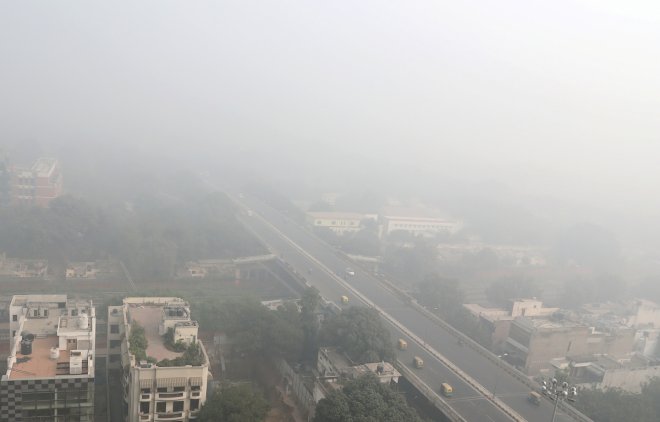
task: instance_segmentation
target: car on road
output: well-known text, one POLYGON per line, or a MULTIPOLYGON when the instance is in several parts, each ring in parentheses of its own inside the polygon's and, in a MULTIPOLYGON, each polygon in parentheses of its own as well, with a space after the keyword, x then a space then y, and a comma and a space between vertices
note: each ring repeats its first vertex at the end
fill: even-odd
POLYGON ((342 295, 340 299, 343 304, 345 304, 349 303, 349 299, 348 296, 344 295, 342 295))
POLYGON ((354 271, 351 267, 345 269, 345 273, 349 276, 355 276, 355 269, 354 271))
POLYGON ((441 393, 446 397, 452 397, 453 395, 453 389, 451 385, 447 383, 442 383, 441 386, 441 393))
POLYGON ((424 363, 423 359, 417 356, 415 356, 413 360, 413 363, 414 367, 419 369, 423 367, 424 365, 424 363))
POLYGON ((529 393, 528 397, 528 401, 533 404, 538 405, 542 404, 541 403, 541 395, 538 393, 534 391, 533 391, 529 393))
POLYGON ((403 339, 398 339, 398 348, 401 350, 406 350, 408 346, 407 342, 403 339))

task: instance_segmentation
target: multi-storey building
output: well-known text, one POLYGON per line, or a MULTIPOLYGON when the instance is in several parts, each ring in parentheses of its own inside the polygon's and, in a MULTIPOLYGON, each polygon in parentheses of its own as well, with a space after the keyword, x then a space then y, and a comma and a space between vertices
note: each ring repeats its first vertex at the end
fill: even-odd
POLYGON ((124 413, 126 422, 151 421, 194 421, 206 397, 209 368, 208 357, 202 343, 198 338, 198 323, 192 320, 188 303, 179 298, 167 297, 135 297, 124 299, 122 306, 109 306, 108 321, 108 344, 109 368, 121 367, 123 374, 124 413))
POLYGON ((66 295, 17 295, 12 298, 9 307, 9 324, 10 352, 7 362, 7 370, 0 382, 0 420, 5 421, 93 422, 94 408, 95 310, 91 301, 68 300, 66 295))
POLYGON ((53 199, 61 195, 62 191, 62 176, 58 160, 53 158, 38 158, 30 168, 23 168, 15 167, 11 169, 11 191, 12 201, 19 204, 45 206, 53 199))

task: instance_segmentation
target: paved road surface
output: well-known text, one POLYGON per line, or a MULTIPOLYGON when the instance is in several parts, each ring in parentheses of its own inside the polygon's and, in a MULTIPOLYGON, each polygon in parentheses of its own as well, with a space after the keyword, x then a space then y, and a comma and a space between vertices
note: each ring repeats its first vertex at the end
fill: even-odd
MULTIPOLYGON (((358 270, 355 276, 346 276, 345 269, 351 265, 342 255, 298 225, 254 198, 244 197, 239 201, 253 212, 240 217, 241 221, 266 243, 269 247, 318 288, 323 296, 338 303, 341 295, 347 295, 351 300, 350 304, 359 304, 359 299, 324 270, 328 269, 342 277, 354 288, 455 364, 522 416, 529 421, 551 421, 553 404, 545 399, 539 407, 527 401, 528 387, 470 347, 459 345, 455 336, 436 324, 405 303, 393 293, 384 288, 377 279, 363 271, 358 270), (305 254, 291 244, 289 240, 304 250, 305 254)), ((393 326, 389 326, 394 338, 407 338, 409 346, 408 350, 399 354, 400 361, 411 362, 414 355, 421 356, 425 361, 425 368, 416 371, 421 379, 437 392, 442 382, 449 382, 454 388, 454 397, 446 400, 468 421, 505 421, 510 420, 503 412, 457 376, 438 360, 393 326)), ((568 422, 574 420, 559 411, 556 420, 560 422, 568 422)))

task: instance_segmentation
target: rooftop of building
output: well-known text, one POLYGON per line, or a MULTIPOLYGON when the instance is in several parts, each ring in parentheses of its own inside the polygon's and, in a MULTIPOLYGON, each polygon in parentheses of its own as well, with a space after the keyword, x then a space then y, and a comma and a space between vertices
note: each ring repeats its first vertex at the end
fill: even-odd
POLYGON ((324 347, 319 350, 320 353, 324 354, 336 369, 340 371, 353 365, 344 354, 334 348, 326 348, 324 347))
POLYGON ((579 328, 588 328, 583 324, 565 319, 536 318, 533 319, 528 317, 519 317, 514 319, 514 323, 528 329, 547 330, 555 330, 579 328))
POLYGON ((356 378, 365 374, 371 373, 375 374, 380 377, 400 377, 401 375, 391 363, 387 362, 380 362, 376 363, 368 363, 351 367, 349 371, 352 376, 356 378))
POLYGON ((34 378, 49 378, 61 375, 69 375, 68 366, 70 357, 68 350, 60 350, 58 358, 54 359, 50 357, 51 348, 58 347, 58 335, 50 335, 48 336, 34 339, 32 343, 32 352, 28 355, 24 355, 18 350, 16 354, 16 362, 11 366, 10 380, 34 378))
POLYGON ((467 309, 471 313, 475 316, 479 317, 483 317, 488 319, 501 320, 511 320, 514 318, 510 316, 510 311, 502 308, 487 308, 481 305, 477 304, 464 304, 463 307, 467 309))
POLYGON ((307 214, 313 218, 324 219, 335 219, 356 220, 361 220, 365 218, 364 214, 349 212, 341 212, 328 211, 324 212, 308 212, 307 214))
POLYGON ((53 172, 57 166, 58 161, 54 158, 45 158, 43 157, 36 160, 30 169, 40 177, 49 177, 53 172))
POLYGON ((12 297, 11 306, 25 306, 29 303, 49 303, 53 304, 62 303, 68 303, 67 295, 47 294, 42 295, 15 295, 12 297))
POLYGON ((153 304, 149 305, 135 304, 128 304, 128 309, 129 319, 144 328, 145 334, 148 344, 145 351, 147 356, 153 357, 158 361, 165 359, 173 359, 182 356, 184 353, 175 352, 168 350, 166 346, 163 338, 159 333, 159 326, 163 317, 164 308, 163 305, 153 304))
MULTIPOLYGON (((93 348, 94 342, 93 335, 95 326, 88 318, 95 315, 91 301, 77 300, 67 300, 67 295, 17 295, 12 298, 12 306, 22 307, 27 310, 21 319, 20 331, 17 336, 11 339, 11 357, 8 368, 9 379, 48 378, 64 375, 70 375, 70 365, 71 351, 64 348, 60 350, 60 336, 65 336, 64 341, 69 338, 86 340, 89 347, 93 348), (26 349, 30 352, 23 353, 21 340, 26 343, 26 349), (38 315, 34 314, 30 311, 36 311, 38 315)), ((87 375, 87 358, 81 363, 83 371, 82 375, 87 375)), ((66 347, 71 346, 67 342, 66 347)))

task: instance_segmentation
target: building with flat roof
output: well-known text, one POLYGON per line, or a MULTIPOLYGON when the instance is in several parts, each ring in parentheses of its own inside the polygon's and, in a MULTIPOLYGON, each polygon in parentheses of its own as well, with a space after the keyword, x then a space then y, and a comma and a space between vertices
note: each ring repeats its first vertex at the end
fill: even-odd
POLYGON ((430 237, 440 234, 453 234, 459 231, 463 225, 461 221, 441 217, 437 211, 429 209, 425 207, 394 207, 390 206, 385 208, 381 213, 381 218, 383 226, 383 233, 387 235, 397 231, 402 232, 406 232, 412 235, 430 237))
POLYGON ((68 300, 66 295, 15 295, 9 306, 10 354, 7 360, 7 370, 0 382, 0 421, 53 421, 57 422, 80 421, 94 421, 94 369, 96 322, 95 309, 91 301, 68 300))
POLYGON ((49 202, 62 194, 63 185, 62 180, 62 175, 58 160, 54 158, 38 158, 30 168, 12 167, 10 171, 11 175, 11 196, 14 203, 29 205, 47 206, 49 202))
POLYGON ((362 229, 362 222, 367 216, 359 213, 339 212, 307 212, 307 219, 308 223, 315 227, 322 227, 331 230, 337 234, 341 235, 352 232, 356 232, 362 229))
POLYGON ((510 300, 510 305, 508 309, 500 308, 487 308, 477 304, 464 304, 463 307, 470 312, 475 319, 479 322, 480 326, 490 333, 492 346, 498 347, 505 342, 509 335, 509 331, 512 323, 518 317, 538 318, 549 317, 560 309, 544 307, 542 301, 535 298, 528 299, 523 298, 510 300))
POLYGON ((188 303, 177 297, 132 297, 124 299, 122 305, 109 307, 108 320, 108 344, 109 368, 121 368, 123 372, 124 399, 123 410, 127 422, 148 421, 186 421, 195 420, 206 398, 209 363, 205 349, 198 337, 198 322, 192 320, 188 303), (147 344, 142 350, 138 344, 147 344))

